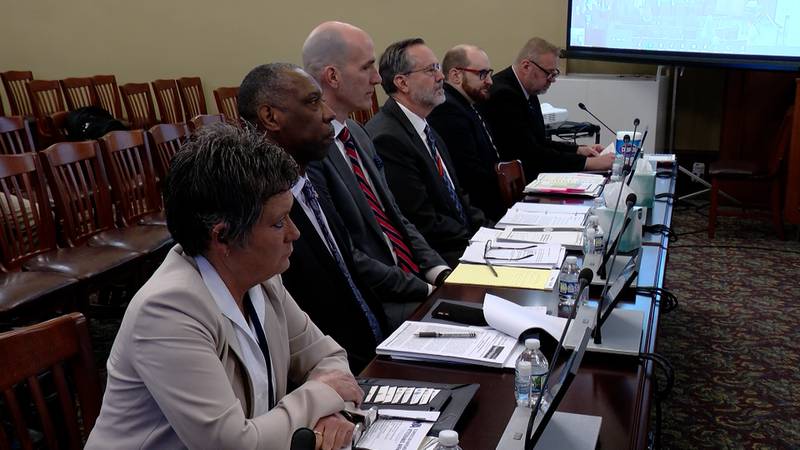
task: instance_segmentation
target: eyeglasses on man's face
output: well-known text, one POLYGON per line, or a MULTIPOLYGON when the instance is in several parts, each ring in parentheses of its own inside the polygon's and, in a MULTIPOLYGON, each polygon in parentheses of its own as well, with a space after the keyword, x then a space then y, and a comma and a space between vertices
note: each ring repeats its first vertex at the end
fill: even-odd
POLYGON ((421 68, 408 71, 401 74, 402 75, 409 75, 413 73, 417 73, 420 72, 426 75, 431 76, 435 76, 441 69, 440 63, 433 63, 429 65, 421 68))
POLYGON ((557 68, 555 68, 551 71, 544 68, 540 65, 534 61, 530 59, 526 59, 526 61, 528 61, 533 64, 543 72, 546 74, 546 78, 551 81, 556 79, 560 74, 560 70, 557 68))
POLYGON ((478 75, 479 79, 482 81, 489 77, 493 74, 493 69, 475 69, 463 67, 456 67, 456 69, 471 73, 478 75))

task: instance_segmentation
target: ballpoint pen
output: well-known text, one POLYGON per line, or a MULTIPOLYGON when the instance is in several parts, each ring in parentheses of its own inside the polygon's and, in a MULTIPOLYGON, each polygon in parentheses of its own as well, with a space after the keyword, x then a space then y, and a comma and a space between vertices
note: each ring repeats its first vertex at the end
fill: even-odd
POLYGON ((478 335, 474 332, 457 332, 449 333, 445 332, 427 331, 421 331, 414 334, 418 337, 427 338, 474 338, 478 335))

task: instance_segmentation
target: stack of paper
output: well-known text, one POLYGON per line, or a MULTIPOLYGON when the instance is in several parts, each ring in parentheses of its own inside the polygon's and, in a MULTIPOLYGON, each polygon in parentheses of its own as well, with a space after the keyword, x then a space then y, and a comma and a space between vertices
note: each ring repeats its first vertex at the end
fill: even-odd
POLYGON ((541 212, 532 212, 510 209, 497 223, 497 228, 518 227, 526 227, 536 229, 561 230, 580 230, 584 229, 585 214, 568 214, 541 212))
POLYGON ((590 205, 578 204, 561 204, 539 203, 517 202, 509 209, 533 213, 556 214, 587 214, 591 207, 590 205))
POLYGON ((528 231, 528 228, 518 229, 514 227, 510 227, 503 230, 493 229, 482 227, 470 239, 470 243, 484 243, 490 241, 496 242, 498 246, 505 245, 500 243, 509 242, 540 244, 558 244, 569 250, 581 250, 583 247, 583 233, 580 231, 528 231))
POLYGON ((495 267, 496 276, 487 265, 466 264, 460 263, 445 281, 448 284, 457 284, 526 289, 552 290, 558 277, 559 270, 553 269, 540 269, 513 267, 495 267))
POLYGON ((541 173, 537 178, 526 186, 524 190, 525 193, 543 194, 556 194, 586 196, 596 197, 601 191, 606 178, 602 175, 581 173, 541 173))

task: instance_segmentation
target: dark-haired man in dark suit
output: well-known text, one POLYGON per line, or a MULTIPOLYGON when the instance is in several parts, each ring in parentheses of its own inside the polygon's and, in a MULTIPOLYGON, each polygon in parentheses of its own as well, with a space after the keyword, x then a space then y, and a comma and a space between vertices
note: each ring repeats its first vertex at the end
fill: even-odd
POLYGON ((503 160, 521 159, 526 179, 533 180, 541 172, 577 172, 587 170, 608 170, 613 163, 614 154, 600 155, 601 145, 581 146, 570 143, 553 141, 545 137, 545 128, 538 95, 544 93, 559 75, 558 62, 559 48, 542 39, 535 37, 527 42, 512 65, 494 76, 489 100, 482 105, 482 111, 494 134, 495 142, 503 160))

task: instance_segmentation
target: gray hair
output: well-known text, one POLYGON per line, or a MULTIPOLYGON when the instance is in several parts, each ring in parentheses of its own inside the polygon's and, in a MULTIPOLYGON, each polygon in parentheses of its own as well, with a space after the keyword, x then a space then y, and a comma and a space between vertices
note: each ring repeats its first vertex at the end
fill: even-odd
POLYGON ((292 85, 286 74, 292 71, 301 69, 298 65, 287 63, 271 63, 258 66, 251 70, 245 77, 240 85, 238 97, 238 110, 240 118, 259 128, 260 124, 258 113, 259 107, 265 104, 277 106, 284 106, 284 100, 287 96, 292 85))
POLYGON ((531 59, 538 62, 539 57, 545 54, 552 54, 556 56, 560 56, 560 48, 557 46, 539 37, 534 37, 528 40, 518 54, 514 64, 520 64, 525 59, 531 59))
POLYGON ((187 141, 172 160, 170 170, 165 182, 164 194, 167 226, 174 239, 182 246, 186 254, 193 256, 205 254, 208 249, 213 227, 220 223, 225 225, 217 239, 242 248, 247 245, 253 227, 261 216, 264 203, 275 195, 290 189, 298 175, 298 167, 294 160, 278 146, 266 140, 263 134, 248 127, 240 128, 224 123, 218 123, 202 128, 187 141))
POLYGON ((395 76, 406 73, 412 70, 413 62, 407 57, 407 49, 415 45, 424 45, 425 41, 420 38, 410 38, 390 44, 381 56, 379 62, 379 73, 382 79, 382 86, 387 95, 391 95, 397 91, 394 81, 395 76))

